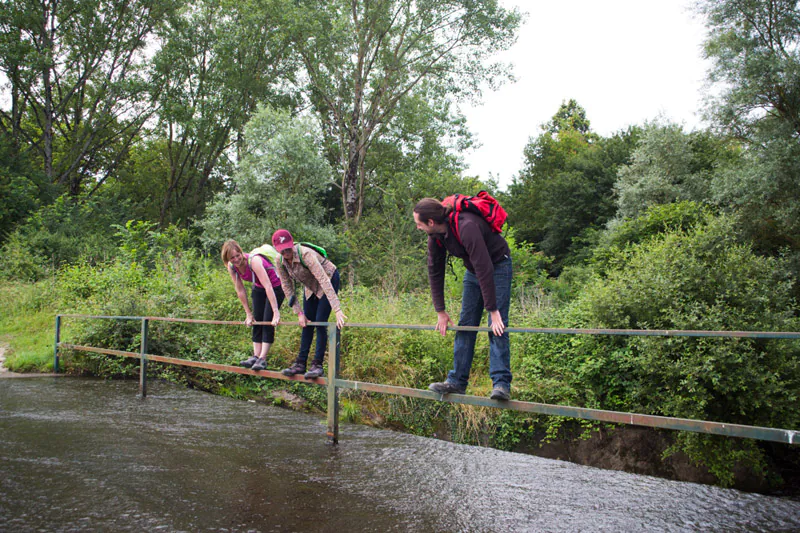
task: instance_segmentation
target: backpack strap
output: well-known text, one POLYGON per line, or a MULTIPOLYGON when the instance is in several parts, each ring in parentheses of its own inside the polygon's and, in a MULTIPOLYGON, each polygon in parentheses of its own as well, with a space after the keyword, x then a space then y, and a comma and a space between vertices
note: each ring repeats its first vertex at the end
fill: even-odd
POLYGON ((257 255, 266 258, 270 266, 265 266, 265 270, 275 270, 275 267, 269 257, 263 254, 253 254, 251 253, 248 258, 248 264, 252 271, 252 266, 251 262, 253 257, 257 255))
POLYGON ((463 245, 463 243, 460 237, 459 222, 459 216, 460 212, 454 209, 449 216, 449 227, 452 229, 455 236, 459 243, 463 245))
MULTIPOLYGON (((302 244, 298 243, 296 246, 296 251, 302 266, 308 270, 308 267, 303 260, 303 256, 300 249, 302 244)), ((318 252, 314 248, 306 246, 307 248, 313 251, 319 255, 322 259, 319 265, 324 265, 328 261, 327 257, 323 255, 318 252)))

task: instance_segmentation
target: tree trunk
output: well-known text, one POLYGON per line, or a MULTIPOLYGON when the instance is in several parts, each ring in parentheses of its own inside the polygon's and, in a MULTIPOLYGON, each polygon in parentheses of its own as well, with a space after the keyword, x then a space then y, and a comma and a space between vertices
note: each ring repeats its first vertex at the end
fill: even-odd
POLYGON ((342 193, 344 212, 346 221, 358 224, 358 205, 359 201, 358 186, 358 162, 357 157, 350 157, 348 163, 344 176, 342 186, 342 193))
MULTIPOLYGON (((14 58, 14 64, 10 67, 11 94, 11 129, 12 151, 15 157, 19 154, 21 127, 22 107, 20 104, 20 68, 16 58, 14 58)), ((21 32, 17 30, 15 40, 18 41, 21 39, 21 32)))
POLYGON ((51 6, 53 10, 48 10, 49 5, 46 1, 43 5, 43 18, 42 49, 46 55, 42 74, 44 90, 43 145, 44 171, 47 178, 52 183, 54 178, 53 173, 53 102, 51 73, 53 66, 54 57, 53 42, 50 31, 54 21, 51 25, 51 18, 54 19, 55 6, 51 6))

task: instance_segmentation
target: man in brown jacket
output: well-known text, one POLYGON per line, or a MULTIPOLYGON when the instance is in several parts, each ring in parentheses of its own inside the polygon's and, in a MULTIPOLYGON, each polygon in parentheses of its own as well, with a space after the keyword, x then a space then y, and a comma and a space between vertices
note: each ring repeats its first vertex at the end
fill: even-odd
MULTIPOLYGON (((438 316, 437 329, 443 336, 452 320, 445 309, 444 292, 446 254, 462 259, 467 269, 463 282, 462 309, 458 326, 480 326, 484 307, 489 313, 490 374, 493 384, 492 399, 509 400, 512 375, 510 369, 510 348, 507 327, 511 292, 512 266, 508 244, 500 234, 493 231, 483 216, 467 211, 457 212, 459 230, 457 235, 450 224, 451 208, 432 198, 425 198, 414 207, 414 218, 417 228, 428 234, 428 273, 433 304, 438 316)), ((454 351, 454 368, 448 374, 446 381, 431 384, 428 389, 441 394, 454 393, 465 394, 473 358, 477 332, 459 331, 455 334, 454 351)))

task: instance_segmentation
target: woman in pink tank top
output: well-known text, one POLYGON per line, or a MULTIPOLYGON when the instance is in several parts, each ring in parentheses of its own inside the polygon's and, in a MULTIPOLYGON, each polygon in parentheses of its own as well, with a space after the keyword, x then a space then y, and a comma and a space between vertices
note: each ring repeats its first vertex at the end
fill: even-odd
POLYGON ((275 326, 280 320, 279 308, 285 298, 279 278, 272 263, 265 256, 245 254, 235 239, 224 242, 221 253, 222 259, 227 268, 239 299, 246 313, 245 325, 252 326, 253 355, 239 364, 257 371, 266 369, 266 358, 274 341, 275 326), (253 311, 251 312, 243 282, 252 282, 251 298, 253 303, 253 311), (255 322, 271 322, 271 325, 259 325, 255 322))

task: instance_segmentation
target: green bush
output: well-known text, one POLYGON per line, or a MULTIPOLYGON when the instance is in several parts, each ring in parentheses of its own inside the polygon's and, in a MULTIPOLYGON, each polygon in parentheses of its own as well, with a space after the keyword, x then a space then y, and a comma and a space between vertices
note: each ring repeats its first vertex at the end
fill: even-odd
MULTIPOLYGON (((536 336, 525 338, 521 368, 526 381, 549 384, 542 400, 609 409, 760 426, 796 428, 800 425, 800 413, 796 408, 800 386, 800 345, 797 341, 682 337, 558 336, 536 336)), ((549 317, 552 326, 626 329, 798 331, 797 307, 791 296, 791 280, 781 259, 760 257, 737 239, 732 219, 709 217, 707 223, 685 231, 678 229, 611 252, 604 275, 597 274, 570 305, 549 317)), ((692 459, 709 467, 723 484, 731 481, 731 470, 736 460, 761 466, 760 451, 746 442, 732 446, 723 439, 680 436, 673 451, 686 451, 692 459)))
POLYGON ((0 251, 0 276, 6 279, 29 281, 39 280, 54 273, 64 265, 83 263, 99 264, 112 258, 118 251, 113 239, 113 224, 122 223, 126 206, 88 199, 78 200, 63 196, 53 203, 40 209, 33 214, 12 233, 0 251))

